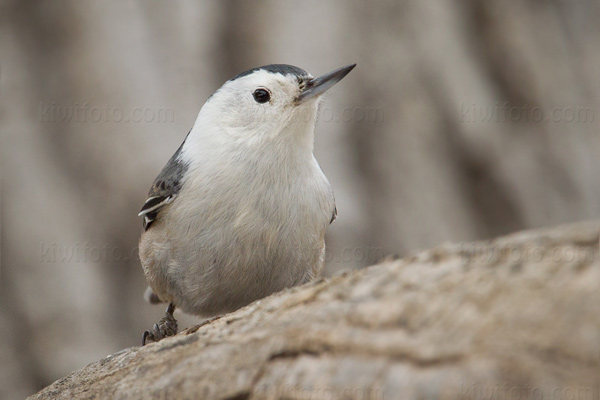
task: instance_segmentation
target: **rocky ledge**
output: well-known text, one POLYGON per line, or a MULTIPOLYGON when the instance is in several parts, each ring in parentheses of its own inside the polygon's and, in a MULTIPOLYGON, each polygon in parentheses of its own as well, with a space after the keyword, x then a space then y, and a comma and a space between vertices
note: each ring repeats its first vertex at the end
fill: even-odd
POLYGON ((351 272, 278 293, 204 325, 193 327, 173 337, 145 347, 129 348, 83 368, 45 388, 30 399, 154 398, 205 399, 485 399, 599 399, 600 299, 599 222, 586 222, 549 229, 522 232, 485 242, 445 245, 401 259, 389 259, 363 270, 351 272))

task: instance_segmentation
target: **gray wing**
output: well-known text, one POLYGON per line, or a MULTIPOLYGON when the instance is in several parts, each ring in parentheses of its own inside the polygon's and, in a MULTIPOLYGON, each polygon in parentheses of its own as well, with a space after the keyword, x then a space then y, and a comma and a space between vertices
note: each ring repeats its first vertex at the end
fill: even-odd
POLYGON ((338 213, 337 208, 338 207, 334 206, 334 211, 333 209, 332 216, 330 222, 330 224, 334 222, 336 218, 338 213))
POLYGON ((181 189, 183 177, 189 166, 180 160, 180 154, 185 140, 158 175, 148 193, 148 197, 138 215, 144 217, 143 225, 145 231, 149 229, 152 223, 157 217, 163 207, 173 202, 181 189))

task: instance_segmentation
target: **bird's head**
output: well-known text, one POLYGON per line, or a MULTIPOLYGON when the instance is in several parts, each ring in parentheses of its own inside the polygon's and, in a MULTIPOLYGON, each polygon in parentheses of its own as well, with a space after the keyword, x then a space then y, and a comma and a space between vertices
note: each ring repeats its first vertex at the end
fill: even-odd
POLYGON ((338 69, 316 78, 298 67, 282 64, 273 64, 246 71, 229 80, 210 97, 201 111, 197 123, 216 127, 217 131, 213 133, 235 139, 235 142, 259 143, 277 138, 312 141, 312 133, 317 114, 318 102, 322 94, 342 79, 354 68, 355 64, 338 69))

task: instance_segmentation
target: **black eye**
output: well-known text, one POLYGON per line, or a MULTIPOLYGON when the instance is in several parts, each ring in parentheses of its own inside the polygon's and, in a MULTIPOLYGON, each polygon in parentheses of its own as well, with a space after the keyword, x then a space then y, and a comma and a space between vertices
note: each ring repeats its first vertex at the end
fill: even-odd
POLYGON ((253 92, 253 96, 256 102, 261 103, 265 103, 269 101, 270 99, 270 93, 265 89, 257 89, 253 92))

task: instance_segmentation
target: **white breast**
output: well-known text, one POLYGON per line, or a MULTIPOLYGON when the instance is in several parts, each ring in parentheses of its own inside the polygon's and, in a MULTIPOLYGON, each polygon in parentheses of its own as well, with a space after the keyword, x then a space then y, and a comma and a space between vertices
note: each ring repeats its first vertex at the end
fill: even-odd
MULTIPOLYGON (((168 290, 178 307, 193 314, 208 315, 230 311, 273 292, 304 282, 322 266, 324 250, 324 237, 334 206, 333 194, 329 184, 311 152, 301 151, 294 146, 284 149, 264 145, 260 148, 231 147, 221 153, 213 148, 191 165, 177 200, 172 204, 163 226, 165 241, 169 243, 168 257, 161 263, 168 282, 168 290)), ((219 146, 218 140, 205 145, 219 146)))

